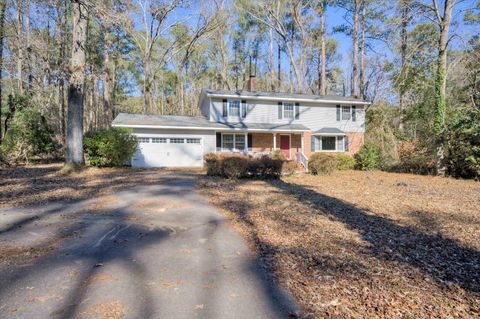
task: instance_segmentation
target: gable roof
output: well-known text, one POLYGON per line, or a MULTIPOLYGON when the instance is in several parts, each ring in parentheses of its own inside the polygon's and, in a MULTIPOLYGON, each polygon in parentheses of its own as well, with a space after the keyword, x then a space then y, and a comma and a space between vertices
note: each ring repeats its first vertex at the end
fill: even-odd
POLYGON ((330 103, 337 104, 337 103, 344 104, 344 103, 360 105, 369 105, 371 102, 352 97, 339 96, 335 95, 314 95, 293 93, 271 92, 262 92, 240 91, 234 91, 216 90, 204 89, 201 93, 208 97, 229 98, 244 98, 262 100, 287 101, 296 102, 330 103))
POLYGON ((307 127, 301 124, 258 123, 228 123, 210 122, 207 118, 200 116, 166 116, 139 114, 119 113, 112 123, 112 126, 122 127, 139 128, 179 129, 193 129, 206 130, 229 131, 233 130, 264 131, 294 131, 299 132, 310 131, 307 127))
POLYGON ((313 135, 345 135, 345 132, 337 128, 331 127, 325 127, 321 129, 314 132, 313 135))

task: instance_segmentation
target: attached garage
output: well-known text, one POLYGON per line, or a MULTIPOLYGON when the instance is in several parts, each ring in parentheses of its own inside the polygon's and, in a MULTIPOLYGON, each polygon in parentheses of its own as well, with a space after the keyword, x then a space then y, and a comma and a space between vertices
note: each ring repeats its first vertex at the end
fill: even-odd
POLYGON ((182 167, 197 167, 203 165, 203 153, 204 155, 203 140, 201 137, 169 136, 162 137, 148 136, 139 136, 139 146, 136 153, 132 159, 132 166, 141 167, 173 167, 177 166, 182 167))

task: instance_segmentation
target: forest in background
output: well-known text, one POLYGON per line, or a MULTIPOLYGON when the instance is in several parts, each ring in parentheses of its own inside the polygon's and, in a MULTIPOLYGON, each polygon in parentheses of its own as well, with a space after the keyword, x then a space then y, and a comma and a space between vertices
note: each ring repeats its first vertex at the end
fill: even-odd
POLYGON ((168 115, 198 115, 197 99, 202 88, 243 90, 250 74, 256 74, 258 90, 266 91, 353 96, 373 101, 367 112, 367 142, 380 156, 379 168, 394 170, 478 178, 480 172, 480 2, 476 0, 278 0, 207 0, 203 1, 173 0, 0 0, 1 77, 0 94, 1 107, 0 120, 1 156, 4 162, 27 161, 36 156, 65 158, 68 163, 83 164, 83 136, 84 132, 108 128, 117 112, 146 113, 168 115))

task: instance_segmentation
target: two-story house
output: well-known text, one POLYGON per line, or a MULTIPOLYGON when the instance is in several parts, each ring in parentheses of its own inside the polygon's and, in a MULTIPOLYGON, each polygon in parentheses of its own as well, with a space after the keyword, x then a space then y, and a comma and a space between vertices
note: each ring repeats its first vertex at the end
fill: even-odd
POLYGON ((370 103, 356 98, 337 96, 321 96, 298 94, 255 92, 251 84, 252 90, 235 92, 225 91, 203 90, 198 104, 202 115, 197 117, 181 116, 164 116, 120 113, 113 121, 112 126, 131 128, 139 140, 139 148, 132 160, 132 166, 202 166, 204 154, 211 152, 269 153, 279 148, 287 158, 297 160, 305 164, 306 160, 314 152, 345 152, 349 154, 355 154, 364 143, 365 119, 365 107, 370 103))

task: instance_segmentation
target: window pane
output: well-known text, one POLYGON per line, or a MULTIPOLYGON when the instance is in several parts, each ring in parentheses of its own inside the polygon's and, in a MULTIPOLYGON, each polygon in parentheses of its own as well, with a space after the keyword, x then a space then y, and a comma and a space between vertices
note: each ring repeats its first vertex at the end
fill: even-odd
POLYGON ((233 134, 224 134, 222 137, 222 148, 225 149, 232 150, 233 148, 233 134))
POLYGON ((344 137, 342 136, 338 136, 337 139, 337 150, 339 151, 343 151, 343 147, 344 145, 343 141, 344 137))
POLYGON ((186 139, 187 143, 188 144, 200 144, 200 138, 188 138, 186 139))
POLYGON ((336 138, 334 137, 322 137, 322 150, 336 150, 336 138))
POLYGON ((139 143, 150 143, 150 138, 140 137, 137 138, 137 139, 139 143))
POLYGON ((239 116, 240 114, 240 102, 236 100, 232 100, 230 101, 229 102, 229 116, 239 116))
POLYGON ((342 106, 342 120, 350 120, 351 116, 350 106, 349 108, 349 106, 342 106))
POLYGON ((184 139, 182 138, 170 138, 170 143, 180 144, 184 143, 184 139))
POLYGON ((242 135, 239 134, 235 135, 235 149, 240 150, 244 150, 245 148, 245 135, 241 134, 242 135))
POLYGON ((293 119, 294 117, 294 104, 292 103, 285 103, 283 104, 284 110, 284 118, 293 119))
POLYGON ((167 141, 167 139, 165 138, 152 138, 152 143, 166 143, 167 141))

